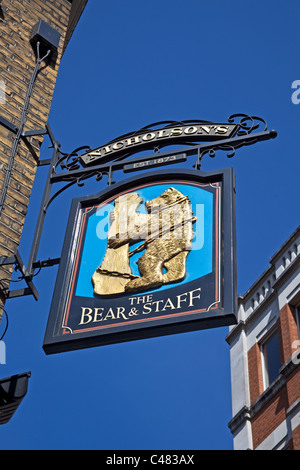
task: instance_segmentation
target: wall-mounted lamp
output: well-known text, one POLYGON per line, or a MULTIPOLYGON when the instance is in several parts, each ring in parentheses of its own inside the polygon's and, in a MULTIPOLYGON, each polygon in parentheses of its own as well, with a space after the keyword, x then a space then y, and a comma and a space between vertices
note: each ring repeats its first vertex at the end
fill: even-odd
POLYGON ((30 371, 22 374, 17 375, 0 380, 0 424, 6 424, 10 420, 25 396, 27 392, 28 386, 28 380, 31 375, 30 371))
POLYGON ((50 52, 47 58, 47 62, 51 64, 51 65, 55 64, 57 56, 57 52, 61 35, 59 32, 43 20, 40 20, 34 27, 30 39, 31 44, 37 57, 38 53, 41 57, 46 55, 49 50, 50 52), (39 42, 39 52, 37 45, 39 42))

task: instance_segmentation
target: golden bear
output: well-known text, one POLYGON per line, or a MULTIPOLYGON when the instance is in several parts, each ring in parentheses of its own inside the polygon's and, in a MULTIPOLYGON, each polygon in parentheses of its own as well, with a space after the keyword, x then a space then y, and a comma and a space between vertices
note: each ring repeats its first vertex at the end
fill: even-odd
POLYGON ((159 287, 167 283, 178 282, 184 279, 186 274, 186 260, 189 252, 192 248, 192 242, 194 234, 193 225, 196 219, 193 215, 190 200, 175 188, 170 187, 159 196, 145 203, 148 213, 147 227, 140 227, 140 233, 144 233, 148 231, 148 237, 143 244, 147 248, 137 262, 141 277, 130 280, 125 287, 125 292, 134 292, 147 290, 159 287))
POLYGON ((145 239, 147 234, 138 234, 138 227, 147 227, 147 214, 138 214, 137 209, 141 204, 143 199, 135 192, 118 197, 114 203, 114 210, 110 212, 110 226, 108 234, 108 239, 107 248, 103 259, 101 265, 97 268, 92 277, 92 281, 94 288, 94 293, 103 296, 125 293, 125 287, 131 277, 133 278, 129 261, 129 247, 132 242, 138 239, 145 239))

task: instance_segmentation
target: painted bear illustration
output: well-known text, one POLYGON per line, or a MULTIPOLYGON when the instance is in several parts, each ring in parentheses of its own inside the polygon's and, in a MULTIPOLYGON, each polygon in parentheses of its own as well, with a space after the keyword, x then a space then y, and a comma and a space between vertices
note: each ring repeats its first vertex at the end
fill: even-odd
POLYGON ((190 200, 175 188, 171 187, 156 198, 145 202, 148 214, 136 212, 143 199, 136 193, 130 193, 119 197, 115 200, 114 209, 110 214, 110 227, 108 235, 106 252, 101 265, 96 270, 92 277, 92 282, 94 286, 94 293, 101 296, 114 295, 129 292, 139 292, 159 287, 164 284, 182 281, 186 274, 186 260, 189 252, 192 248, 192 240, 194 235, 193 224, 196 219, 193 215, 190 200), (129 260, 132 255, 145 250, 137 261, 140 277, 132 274, 129 260), (144 240, 142 244, 130 252, 130 246, 140 240, 144 240))
POLYGON ((147 290, 159 287, 163 284, 182 281, 186 274, 186 260, 189 252, 192 248, 192 240, 194 235, 193 224, 196 219, 193 215, 191 204, 188 198, 175 188, 170 187, 159 196, 145 203, 150 219, 150 226, 148 221, 148 230, 150 227, 150 235, 145 241, 146 250, 139 259, 137 263, 141 277, 131 279, 125 287, 125 292, 134 292, 147 290))
POLYGON ((135 192, 118 197, 114 203, 114 210, 110 212, 110 228, 108 234, 107 248, 103 259, 101 265, 97 268, 92 277, 92 281, 94 288, 94 293, 103 296, 125 293, 125 287, 130 278, 136 278, 132 274, 129 261, 129 248, 130 244, 139 239, 145 239, 146 235, 138 232, 138 227, 147 227, 147 221, 148 215, 136 212, 142 202, 142 198, 135 192))

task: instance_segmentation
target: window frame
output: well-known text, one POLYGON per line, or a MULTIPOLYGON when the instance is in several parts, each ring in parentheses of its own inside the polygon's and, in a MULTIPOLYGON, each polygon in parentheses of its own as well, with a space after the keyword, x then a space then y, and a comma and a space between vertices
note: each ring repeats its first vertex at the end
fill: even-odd
POLYGON ((279 369, 280 369, 281 365, 280 352, 280 345, 279 341, 280 341, 278 328, 272 328, 262 339, 260 342, 261 363, 262 377, 263 387, 263 391, 264 391, 276 380, 279 375, 279 371, 277 377, 271 381, 270 380, 269 376, 269 372, 266 354, 266 346, 270 339, 275 335, 277 335, 278 343, 278 349, 280 365, 279 369))

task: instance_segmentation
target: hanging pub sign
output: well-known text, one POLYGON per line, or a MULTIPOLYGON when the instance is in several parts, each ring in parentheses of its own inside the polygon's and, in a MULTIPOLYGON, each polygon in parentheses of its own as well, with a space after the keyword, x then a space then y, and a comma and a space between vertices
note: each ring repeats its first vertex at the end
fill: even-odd
POLYGON ((208 172, 185 170, 158 171, 136 176, 111 186, 99 194, 73 199, 43 347, 47 354, 131 340, 228 325, 236 323, 235 206, 235 179, 233 170, 228 168, 223 170, 208 172))

